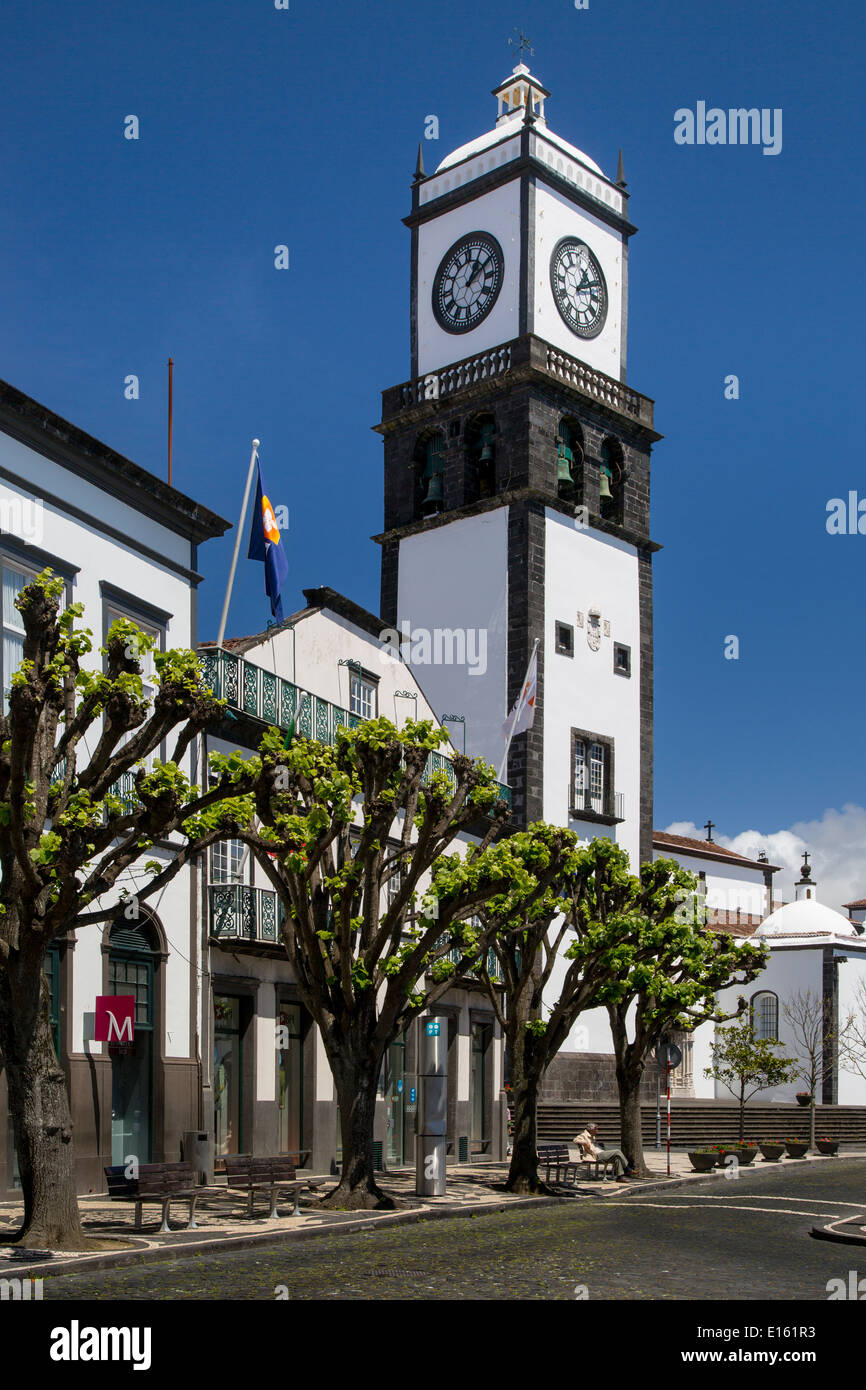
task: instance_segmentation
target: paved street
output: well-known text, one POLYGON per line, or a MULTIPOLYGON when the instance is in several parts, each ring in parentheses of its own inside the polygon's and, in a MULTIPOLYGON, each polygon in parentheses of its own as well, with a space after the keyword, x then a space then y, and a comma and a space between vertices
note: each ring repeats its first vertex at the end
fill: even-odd
POLYGON ((588 1299, 718 1299, 827 1300, 826 1282, 856 1269, 866 1276, 866 1249, 816 1241, 807 1234, 813 1225, 866 1212, 866 1162, 841 1159, 835 1163, 788 1165, 777 1172, 715 1179, 705 1184, 603 1200, 580 1199, 558 1206, 296 1241, 225 1255, 157 1263, 45 1280, 44 1299, 153 1300, 270 1300, 283 1285, 290 1299, 575 1299, 584 1285, 588 1299))

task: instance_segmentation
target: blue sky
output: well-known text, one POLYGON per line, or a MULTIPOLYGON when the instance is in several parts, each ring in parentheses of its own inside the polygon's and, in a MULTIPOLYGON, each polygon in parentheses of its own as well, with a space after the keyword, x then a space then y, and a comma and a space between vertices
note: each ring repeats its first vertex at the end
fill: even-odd
MULTIPOLYGON (((491 127, 496 105, 489 93, 515 62, 506 40, 518 24, 532 36, 532 68, 550 90, 549 124, 613 173, 621 144, 638 235, 631 241, 629 382, 657 401, 652 534, 665 548, 656 558, 656 824, 713 818, 722 834, 783 828, 863 800, 865 649, 862 612, 866 537, 826 534, 827 499, 866 489, 861 423, 864 307, 862 150, 866 18, 855 3, 658 4, 596 0, 579 12, 570 0, 515 4, 332 4, 293 0, 287 12, 264 0, 201 5, 96 3, 52 10, 6 0, 0 102, 4 173, 0 376, 157 473, 165 473, 165 360, 175 357, 175 484, 234 520, 254 434, 273 501, 289 507, 287 611, 301 603, 300 589, 327 582, 376 610, 382 493, 379 391, 408 377, 408 231, 401 225, 425 115, 437 114, 441 139, 424 145, 428 170, 452 148, 491 127), (783 109, 783 149, 775 158, 754 147, 677 146, 673 112, 697 104, 783 109), (273 269, 275 244, 290 246, 290 271, 273 269), (726 374, 740 377, 740 400, 724 400, 726 374), (139 116, 140 140, 122 138, 126 115, 139 116), (123 399, 127 373, 141 380, 140 400, 123 399), (739 660, 724 660, 726 635, 740 637, 739 660)), ((215 636, 232 541, 228 537, 202 551, 201 636, 215 636)), ((260 567, 242 564, 229 630, 257 631, 267 618, 260 567)))

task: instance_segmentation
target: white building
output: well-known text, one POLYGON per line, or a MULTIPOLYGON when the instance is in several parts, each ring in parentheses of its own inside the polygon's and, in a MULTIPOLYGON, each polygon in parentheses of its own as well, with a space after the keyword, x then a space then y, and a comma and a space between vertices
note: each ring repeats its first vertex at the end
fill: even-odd
MULTIPOLYGON (((315 1171, 329 1171, 341 1155, 338 1113, 332 1077, 321 1038, 300 997, 279 933, 279 905, 269 880, 237 841, 226 841, 211 852, 201 899, 200 959, 209 963, 204 989, 214 1001, 211 1017, 203 1021, 203 1035, 213 1039, 203 1050, 203 1111, 214 1116, 215 1153, 309 1151, 315 1171), (275 1048, 275 1024, 287 1028, 288 1046, 275 1048)), ((439 721, 411 667, 393 658, 381 639, 384 622, 329 588, 304 591, 308 606, 278 626, 251 637, 201 644, 200 652, 210 684, 230 705, 227 721, 207 736, 205 752, 255 751, 269 722, 286 728, 297 710, 298 734, 330 744, 338 726, 384 715, 400 727, 408 717, 439 721)), ((502 1079, 502 1034, 488 999, 468 977, 454 985, 428 1012, 448 1021, 448 1160, 503 1156, 506 1134, 502 1079)), ((380 1081, 375 1133, 385 1166, 413 1164, 420 1021, 416 1020, 390 1047, 380 1081)), ((449 750, 432 756, 433 767, 445 767, 449 750)))
MULTIPOLYGON (((93 664, 101 662, 99 647, 116 617, 129 617, 154 636, 162 649, 195 645, 199 545, 229 528, 226 521, 7 384, 0 382, 0 563, 2 567, 2 689, 7 700, 11 675, 20 660, 22 631, 13 600, 22 587, 47 566, 66 580, 66 600, 85 604, 84 622, 94 633, 93 664)), ((200 960, 192 913, 195 871, 183 870, 138 919, 86 927, 74 938, 53 945, 47 957, 56 1045, 69 1085, 81 1190, 104 1188, 103 1166, 134 1152, 144 1161, 177 1159, 182 1131, 199 1126, 200 960), (136 1041, 131 1052, 109 1055, 108 1045, 92 1041, 96 995, 133 992, 138 998, 136 1041)), ((0 1075, 0 1195, 14 1196, 17 1179, 4 1076, 0 1075)), ((170 847, 156 846, 153 857, 167 857, 170 847)))
MULTIPOLYGON (((811 1000, 825 1011, 831 1033, 841 1030, 850 1014, 857 1011, 857 991, 866 978, 866 935, 861 924, 818 902, 817 887, 809 869, 807 857, 801 877, 795 888, 795 900, 774 909, 757 929, 754 937, 769 946, 770 958, 767 968, 748 986, 723 992, 719 999, 724 1005, 744 993, 749 1001, 749 1011, 758 1037, 776 1038, 783 1044, 780 1053, 807 1062, 807 1050, 797 1041, 792 1022, 785 1017, 784 1004, 791 1005, 797 995, 811 1000)), ((866 1079, 841 1066, 837 1046, 830 1040, 823 1049, 817 1102, 823 1104, 866 1105, 866 1079)), ((760 1093, 761 1101, 793 1101, 797 1092, 809 1089, 802 1078, 760 1093)), ((711 1081, 709 1094, 730 1100, 726 1087, 711 1081)))

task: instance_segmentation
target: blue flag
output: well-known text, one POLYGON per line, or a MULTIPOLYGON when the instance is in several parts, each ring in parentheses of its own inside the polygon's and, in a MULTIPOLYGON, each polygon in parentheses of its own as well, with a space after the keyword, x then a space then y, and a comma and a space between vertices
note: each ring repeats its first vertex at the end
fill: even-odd
POLYGON ((257 458, 257 488, 250 535, 248 558, 263 561, 265 566, 265 590, 270 600, 272 616, 280 623, 284 622, 281 598, 281 591, 288 572, 288 562, 282 543, 273 508, 263 486, 260 464, 257 458))

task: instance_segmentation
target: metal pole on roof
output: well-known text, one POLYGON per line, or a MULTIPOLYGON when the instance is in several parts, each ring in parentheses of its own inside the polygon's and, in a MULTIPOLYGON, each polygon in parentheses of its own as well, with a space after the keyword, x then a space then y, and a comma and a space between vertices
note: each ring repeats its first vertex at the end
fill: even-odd
POLYGON ((173 360, 170 356, 168 360, 168 482, 171 487, 172 484, 172 438, 173 416, 173 360))
POLYGON ((222 646, 227 620, 229 606, 235 575, 240 545, 249 499, 260 440, 256 438, 252 442, 252 450, 240 517, 237 530, 229 577, 223 606, 217 643, 217 649, 222 646))

